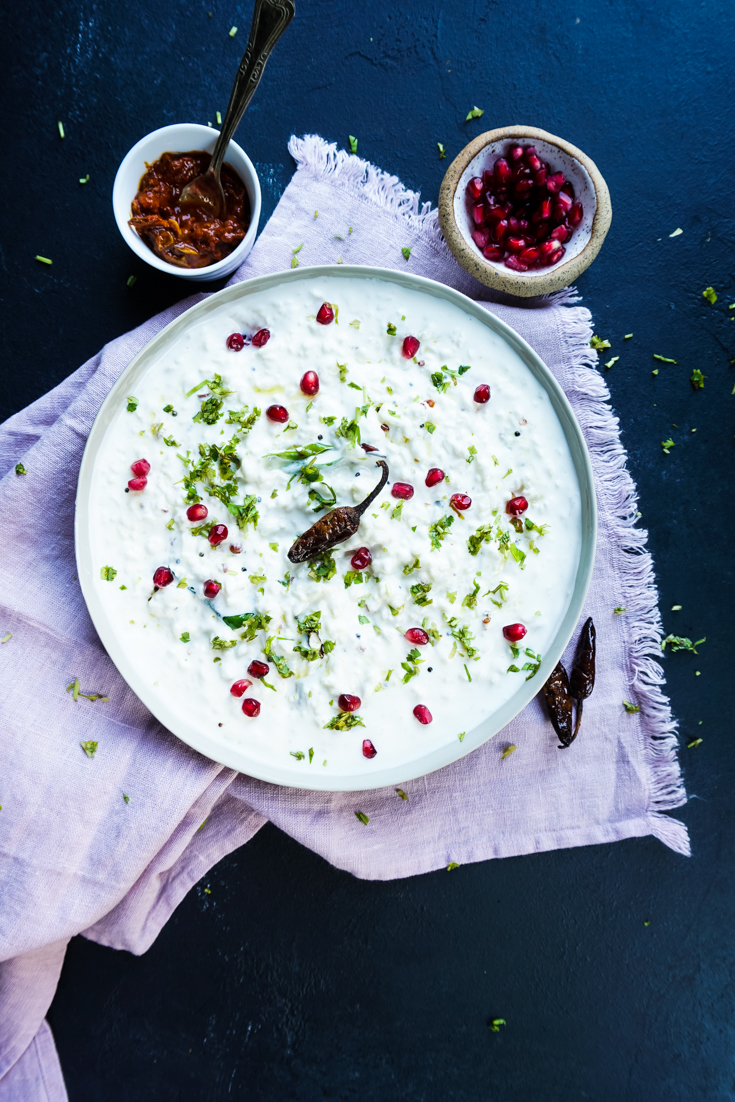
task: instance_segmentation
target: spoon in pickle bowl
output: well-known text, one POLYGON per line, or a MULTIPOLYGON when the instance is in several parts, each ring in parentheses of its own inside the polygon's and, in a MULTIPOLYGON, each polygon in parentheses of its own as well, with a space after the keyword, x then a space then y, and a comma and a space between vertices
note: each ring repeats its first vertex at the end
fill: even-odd
POLYGON ((255 0, 253 18, 247 47, 237 72, 224 120, 207 171, 186 184, 178 201, 182 210, 197 208, 209 212, 214 218, 223 219, 225 215, 225 197, 220 178, 222 163, 231 139, 257 88, 270 55, 277 42, 295 15, 294 0, 255 0))

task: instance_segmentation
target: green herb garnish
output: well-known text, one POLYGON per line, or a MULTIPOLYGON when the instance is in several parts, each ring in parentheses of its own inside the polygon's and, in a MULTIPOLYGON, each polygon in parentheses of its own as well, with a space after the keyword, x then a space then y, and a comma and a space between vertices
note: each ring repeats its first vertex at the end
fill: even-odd
POLYGON ((476 608, 477 604, 477 598, 480 588, 479 582, 476 579, 473 584, 474 588, 472 593, 468 593, 464 598, 462 602, 462 606, 472 609, 476 608))
POLYGON ((640 712, 640 706, 626 701, 621 702, 627 713, 631 714, 640 712))
POLYGON ((438 152, 439 154, 439 159, 446 159, 446 154, 445 147, 442 143, 437 141, 438 152))
POLYGON ((707 640, 705 637, 693 643, 690 639, 669 634, 661 643, 661 648, 663 652, 669 644, 673 652, 684 650, 692 652, 696 654, 697 652, 696 648, 707 640))
POLYGON ((412 648, 406 657, 405 661, 400 663, 405 672, 402 681, 405 684, 420 672, 418 666, 424 662, 420 655, 420 651, 416 648, 412 648))
POLYGON ((428 532, 432 546, 432 550, 440 549, 442 542, 454 521, 454 517, 450 515, 446 515, 433 524, 429 526, 428 532))
POLYGON ((359 725, 365 726, 361 718, 353 713, 347 712, 340 712, 338 715, 333 717, 328 723, 324 725, 324 729, 339 730, 349 730, 359 725))
POLYGON ((352 135, 348 135, 350 151, 352 154, 356 154, 358 145, 358 139, 352 135))
POLYGON ((695 390, 702 389, 704 386, 704 381, 706 377, 700 370, 695 368, 690 377, 690 382, 695 390))
POLYGON ((468 457, 466 461, 469 465, 473 462, 477 454, 477 450, 474 445, 470 445, 468 449, 468 457))
POLYGON ((20 462, 15 465, 15 473, 19 476, 27 474, 27 471, 22 462, 20 462))
POLYGON ((658 361, 665 363, 677 364, 678 361, 674 359, 668 358, 658 354, 653 354, 653 358, 658 361))
POLYGON ((480 109, 476 106, 474 106, 468 113, 464 121, 469 121, 476 118, 480 118, 484 113, 484 109, 480 109))
POLYGON ((419 582, 410 587, 410 591, 413 596, 415 603, 420 606, 426 606, 432 604, 433 600, 428 598, 428 594, 432 588, 432 584, 419 582))
POLYGON ((180 637, 180 641, 187 643, 190 641, 190 632, 186 631, 182 633, 180 637))
POLYGON ((412 564, 404 566, 403 570, 403 574, 407 576, 411 574, 415 569, 420 568, 420 561, 417 556, 412 564))
POLYGON ((713 287, 709 286, 702 293, 703 297, 712 305, 717 301, 717 295, 713 287))
POLYGON ((387 334, 391 336, 395 336, 397 332, 396 326, 392 323, 387 323, 387 334))
POLYGON ((227 650, 237 646, 237 640, 225 640, 215 635, 211 642, 212 649, 219 650, 227 650))
POLYGON ((117 570, 115 568, 106 565, 101 568, 100 573, 102 580, 111 581, 115 578, 117 574, 117 570))
POLYGON ((369 822, 369 818, 364 812, 360 811, 356 811, 355 815, 358 820, 366 826, 369 822))
POLYGON ((666 441, 662 441, 661 444, 664 454, 669 455, 671 448, 675 447, 675 443, 670 436, 666 441))
POLYGON ((98 741, 89 740, 87 741, 81 741, 80 744, 85 753, 89 758, 93 758, 98 748, 98 741))
POLYGON ((137 408, 139 404, 139 400, 133 396, 129 396, 127 400, 127 404, 126 408, 128 412, 134 412, 137 408))
POLYGON ((324 551, 313 557, 309 563, 308 574, 311 579, 317 582, 326 582, 336 575, 337 570, 331 551, 324 551))

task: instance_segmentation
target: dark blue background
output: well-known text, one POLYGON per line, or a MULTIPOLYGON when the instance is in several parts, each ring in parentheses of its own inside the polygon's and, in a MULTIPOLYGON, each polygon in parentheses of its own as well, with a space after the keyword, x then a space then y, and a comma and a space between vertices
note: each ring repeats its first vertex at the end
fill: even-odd
MULTIPOLYGON (((113 1099, 168 1100, 486 1102, 732 1099, 735 1093, 733 948, 732 505, 728 475, 733 453, 735 329, 733 255, 733 7, 723 0, 496 2, 297 0, 297 17, 279 46, 237 136, 259 169, 267 218, 294 169, 285 146, 290 133, 316 132, 344 144, 356 134, 360 152, 435 202, 444 169, 469 139, 485 129, 514 122, 538 125, 575 142, 595 160, 610 185, 615 218, 601 255, 578 286, 618 361, 608 376, 658 569, 665 629, 706 641, 698 657, 680 653, 665 658, 691 803, 679 813, 690 826, 694 857, 687 861, 650 839, 494 862, 392 883, 364 883, 338 872, 270 827, 220 865, 189 895, 146 956, 140 959, 74 940, 50 1016, 73 1102, 113 1099), (678 359, 653 377, 653 352, 678 359), (696 366, 708 377, 696 394, 687 379, 696 366), (481 121, 462 121, 475 103, 486 111, 481 121), (713 308, 701 296, 710 283, 720 296, 713 308), (498 1035, 486 1028, 493 1016, 508 1020, 498 1035), (677 446, 665 457, 659 443, 671 434, 677 446)), ((5 4, 1 48, 5 160, 2 245, 4 319, 0 415, 9 415, 56 384, 104 343, 186 294, 184 283, 138 263, 114 228, 110 199, 114 170, 129 147, 147 132, 170 121, 209 121, 224 107, 249 28, 251 7, 227 0, 5 4), (50 269, 33 261, 37 252, 54 260, 50 269)))

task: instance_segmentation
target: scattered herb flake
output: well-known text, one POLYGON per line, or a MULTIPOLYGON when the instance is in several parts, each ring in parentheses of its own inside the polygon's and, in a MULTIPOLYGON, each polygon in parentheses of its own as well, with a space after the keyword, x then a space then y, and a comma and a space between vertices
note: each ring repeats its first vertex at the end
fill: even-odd
POLYGON ((484 113, 484 109, 480 109, 476 106, 474 106, 468 113, 464 121, 469 121, 476 118, 480 118, 484 113))
POLYGON ((504 748, 501 756, 501 760, 504 760, 514 752, 518 749, 516 744, 510 744, 504 748))
POLYGON ((618 606, 614 608, 614 614, 619 615, 623 614, 628 609, 624 606, 618 606))
POLYGON ((22 462, 20 462, 15 465, 15 473, 19 476, 27 474, 27 471, 22 462))
POLYGON ((460 867, 460 863, 452 861, 446 867, 446 871, 451 871, 459 867, 460 867))
POLYGON ((126 282, 126 286, 130 288, 134 286, 137 281, 137 275, 131 274, 128 278, 126 282))
POLYGON ((695 748, 703 742, 703 738, 697 738, 686 744, 688 748, 695 748))
POLYGON ((713 287, 709 286, 702 292, 703 297, 712 305, 716 302, 718 297, 713 287))
POLYGON ((391 336, 395 336, 397 332, 397 329, 394 323, 390 322, 387 325, 387 334, 391 336))
POLYGON ((610 342, 595 335, 593 335, 590 341, 590 346, 598 352, 605 350, 611 347, 610 342))
POLYGON ((80 744, 85 753, 89 758, 93 758, 98 748, 98 741, 89 740, 87 741, 81 741, 80 744))
POLYGON ((211 643, 212 649, 219 650, 227 650, 236 646, 238 640, 225 640, 215 635, 211 643))
POLYGON ((507 1024, 505 1019, 493 1019, 488 1025, 489 1030, 496 1033, 500 1031, 500 1026, 504 1026, 507 1024))
POLYGON ((608 361, 604 363, 604 367, 608 370, 613 367, 615 363, 619 360, 620 356, 615 356, 608 361))
POLYGON ((50 259, 36 254, 35 259, 40 262, 47 265, 52 265, 53 261, 50 259))
POLYGON ((304 760, 305 754, 301 751, 292 752, 294 751, 290 752, 290 756, 293 756, 297 760, 304 760))
POLYGON ((661 643, 661 648, 663 652, 669 644, 673 652, 684 650, 692 652, 696 654, 697 652, 696 648, 707 640, 705 637, 693 643, 690 639, 669 634, 661 643))
POLYGON ((408 801, 409 798, 406 792, 402 788, 397 788, 395 791, 403 801, 408 801))
POLYGON ((661 444, 664 454, 669 455, 671 448, 675 447, 675 443, 670 436, 666 441, 662 441, 661 444))
POLYGON ((653 358, 658 361, 665 363, 677 364, 678 361, 674 359, 665 357, 661 355, 657 354, 653 354, 653 358))
POLYGON ((117 570, 110 566, 103 566, 100 571, 100 575, 103 580, 112 581, 117 574, 117 570))
POLYGON ((632 714, 640 712, 640 706, 626 701, 621 702, 627 713, 632 714))
POLYGON ((0 644, 4 644, 8 642, 12 639, 12 633, 9 632, 4 635, 2 639, 0 639, 0 644))
POLYGON ((358 820, 366 826, 369 822, 369 818, 364 812, 360 811, 356 811, 355 815, 358 820))
POLYGON ((122 795, 124 800, 127 805, 130 801, 130 797, 123 792, 122 795))
POLYGON ((184 631, 181 635, 179 640, 187 644, 190 640, 190 634, 188 631, 184 631))
POLYGON ((228 33, 230 37, 234 37, 237 33, 238 29, 237 26, 233 25, 228 33))
POLYGON ((442 143, 437 141, 438 152, 439 154, 439 159, 446 159, 446 154, 445 147, 442 143))
POLYGON ((429 526, 428 532, 432 546, 432 550, 437 550, 441 548, 442 542, 446 536, 454 521, 454 517, 448 514, 429 526))
POLYGON ((470 445, 468 449, 468 457, 466 461, 469 465, 473 462, 477 454, 477 450, 474 445, 470 445))
POLYGON ((328 723, 324 725, 324 729, 339 730, 348 730, 358 726, 365 726, 362 719, 354 713, 346 712, 341 712, 333 717, 328 723))
POLYGON ((704 386, 704 381, 706 377, 701 371, 701 370, 694 368, 690 377, 690 382, 695 390, 702 389, 704 386))
POLYGON ((678 236, 682 234, 683 232, 682 228, 677 228, 673 233, 669 234, 669 238, 673 238, 678 236))
POLYGON ((634 334, 632 333, 627 333, 629 334, 625 334, 623 339, 626 340, 630 339, 632 338, 634 334))
POLYGON ((348 135, 350 150, 351 154, 356 154, 358 146, 358 139, 352 135, 348 135))
POLYGON ((61 139, 65 139, 65 134, 64 127, 62 121, 58 121, 57 124, 59 135, 61 139))
POLYGON ((411 254, 411 247, 401 247, 401 251, 405 259, 408 260, 411 254))
POLYGON ((129 396, 127 400, 127 404, 126 408, 128 412, 133 412, 137 409, 139 402, 137 398, 133 396, 129 396))

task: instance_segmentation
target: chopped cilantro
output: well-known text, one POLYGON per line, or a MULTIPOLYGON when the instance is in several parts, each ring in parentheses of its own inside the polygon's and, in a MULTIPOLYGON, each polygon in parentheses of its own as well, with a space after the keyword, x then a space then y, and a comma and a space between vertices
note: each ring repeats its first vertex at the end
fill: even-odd
POLYGON ((396 792, 402 800, 407 801, 410 799, 403 789, 397 788, 396 792))
POLYGON ((364 625, 370 623, 370 621, 368 617, 362 614, 358 616, 358 618, 359 622, 364 625))
POLYGON ((129 396, 127 400, 127 404, 126 408, 128 412, 133 412, 137 409, 139 402, 137 398, 133 396, 129 396))
POLYGON ((230 37, 234 37, 237 33, 238 27, 233 25, 228 33, 230 37))
POLYGON ((334 431, 336 436, 344 438, 347 442, 349 447, 353 448, 361 443, 361 436, 359 426, 356 420, 352 420, 348 422, 346 417, 343 417, 338 428, 334 431))
POLYGON ((504 760, 514 752, 518 749, 516 744, 510 744, 505 747, 501 755, 501 760, 504 760))
POLYGON ((627 333, 629 334, 625 334, 623 339, 626 340, 630 339, 632 338, 634 334, 632 333, 627 333))
POLYGON ((124 800, 127 805, 130 801, 130 797, 123 792, 122 795, 124 800))
POLYGON ((279 675, 285 679, 295 676, 289 668, 284 657, 276 655, 272 653, 272 647, 275 637, 269 637, 266 642, 263 652, 268 660, 274 664, 279 675))
POLYGON ((126 281, 126 286, 129 288, 133 287, 137 281, 137 275, 131 274, 126 281))
POLYGON ((661 643, 661 648, 663 652, 669 644, 673 652, 683 650, 690 651, 696 654, 697 652, 696 648, 707 640, 705 637, 693 643, 690 639, 669 634, 661 643))
POLYGON ((500 600, 495 600, 491 595, 491 600, 494 605, 499 608, 502 608, 502 604, 507 600, 506 594, 509 588, 508 584, 502 581, 493 589, 488 591, 483 595, 499 594, 500 600))
POLYGON ((391 336, 395 336, 397 332, 396 326, 391 321, 387 325, 387 334, 391 336))
POLYGON ((702 293, 703 297, 712 305, 717 301, 717 295, 713 287, 709 286, 702 293))
POLYGON ((35 259, 40 262, 47 265, 52 265, 53 261, 50 259, 36 254, 35 259))
POLYGON ((590 341, 590 346, 595 350, 599 352, 611 347, 610 342, 602 339, 595 335, 593 335, 590 341))
POLYGON ((460 865, 459 863, 453 861, 448 864, 446 868, 446 871, 451 871, 461 866, 460 865))
POLYGON ((677 364, 679 362, 674 359, 668 358, 658 354, 653 354, 653 358, 658 361, 665 363, 677 364))
POLYGON ((418 557, 414 559, 413 564, 406 565, 403 569, 403 574, 407 576, 411 574, 415 569, 420 568, 420 561, 418 557))
POLYGON ((345 573, 344 578, 344 585, 345 589, 349 588, 354 584, 359 584, 364 581, 363 572, 355 571, 350 570, 345 573))
POLYGON ((19 476, 28 474, 27 473, 25 466, 20 462, 15 465, 15 473, 19 476))
POLYGON ((396 506, 392 510, 390 515, 391 519, 400 519, 402 514, 402 510, 404 505, 404 500, 400 500, 396 506))
POLYGON ((182 633, 180 637, 180 641, 187 643, 190 641, 190 632, 186 631, 182 633))
POLYGON ((401 662, 401 666, 405 672, 402 681, 405 684, 420 672, 418 666, 424 662, 420 655, 420 651, 416 648, 412 648, 407 656, 405 661, 401 662))
POLYGON ((476 118, 480 118, 484 113, 484 109, 480 109, 476 106, 474 106, 468 113, 464 121, 469 121, 476 118))
POLYGON ((700 745, 704 741, 700 738, 696 738, 687 744, 687 748, 695 748, 700 745))
POLYGON ((239 424, 241 436, 244 436, 248 434, 261 415, 261 411, 258 407, 254 407, 252 413, 249 413, 249 407, 246 405, 239 411, 228 410, 228 416, 225 420, 225 424, 239 424))
POLYGON ((454 521, 454 517, 448 514, 429 526, 428 532, 432 546, 432 550, 440 549, 442 542, 454 521))
POLYGON ((426 606, 432 604, 433 600, 428 598, 428 594, 432 587, 430 583, 424 583, 420 582, 410 586, 410 591, 413 596, 415 603, 420 606, 426 606))
POLYGON ((460 742, 463 742, 466 732, 462 732, 458 734, 458 738, 460 742))
POLYGON ((341 711, 337 716, 332 717, 328 723, 324 725, 324 729, 339 730, 349 730, 359 725, 365 726, 362 719, 353 713, 341 711))
POLYGON ((175 447, 181 446, 175 440, 172 434, 167 437, 163 437, 163 443, 170 447, 176 446, 175 447))
POLYGON ((8 632, 0 640, 0 644, 4 644, 8 642, 12 639, 12 633, 8 632))
POLYGON ((117 570, 110 566, 103 566, 100 571, 100 575, 103 580, 110 581, 114 580, 114 579, 117 574, 117 570))
POLYGON ((405 259, 408 260, 411 254, 411 247, 401 247, 401 251, 405 259))
POLYGON ((473 584, 474 588, 472 593, 468 593, 464 598, 462 602, 462 606, 472 609, 476 608, 477 604, 477 598, 480 588, 479 582, 476 579, 473 584))
POLYGON ((293 756, 297 760, 305 760, 305 755, 303 751, 298 751, 294 752, 290 752, 290 756, 293 756))
POLYGON ((225 640, 215 635, 211 642, 212 649, 219 650, 227 650, 236 646, 238 640, 225 640))
POLYGON ((252 584, 257 585, 266 581, 267 579, 265 575, 257 574, 251 574, 249 579, 252 584))
POLYGON ((455 615, 447 620, 450 628, 450 634, 463 650, 465 656, 476 661, 479 660, 479 653, 474 646, 474 635, 467 626, 462 624, 455 615))
POLYGON ((446 596, 451 605, 455 602, 457 594, 456 591, 451 592, 447 591, 446 596))
POLYGON ((619 606, 614 608, 614 614, 619 615, 624 613, 628 609, 624 606, 619 606))
POLYGON ((474 445, 470 445, 468 449, 468 457, 466 461, 469 465, 473 462, 477 454, 477 450, 474 445))
POLYGON ((702 389, 704 386, 704 381, 706 377, 700 370, 695 368, 690 377, 690 382, 695 390, 702 389))
POLYGON ((676 444, 670 436, 666 441, 662 441, 661 444, 664 454, 669 455, 670 451, 676 444))
POLYGON ((433 434, 436 428, 435 424, 429 421, 424 423, 426 430, 431 434, 433 434))
POLYGON ((472 682, 472 678, 469 672, 468 668, 466 664, 464 664, 464 668, 469 682, 471 683, 472 682))
POLYGON ((438 152, 439 154, 439 159, 446 159, 446 154, 445 147, 442 143, 437 141, 438 152))
POLYGON ((505 1019, 494 1019, 487 1025, 491 1032, 496 1032, 496 1033, 500 1031, 500 1025, 504 1026, 507 1024, 505 1019))
POLYGON ((358 145, 358 139, 352 135, 348 135, 350 151, 352 154, 356 154, 358 145))
POLYGON ((175 413, 174 408, 172 404, 167 404, 167 405, 163 407, 163 411, 167 413, 175 413))
POLYGON ((335 575, 337 570, 331 550, 320 553, 312 558, 309 563, 308 574, 311 579, 317 582, 325 582, 331 580, 335 575))
POLYGON ((622 702, 624 708, 627 713, 632 714, 640 712, 640 706, 626 701, 622 702))
POLYGON ((85 753, 89 758, 93 758, 98 748, 98 741, 89 740, 87 741, 81 741, 80 744, 85 753))
POLYGON ((84 178, 79 178, 79 184, 82 185, 86 184, 89 180, 91 175, 87 174, 84 178))
POLYGON ((468 549, 471 555, 476 556, 478 553, 483 543, 490 543, 493 537, 493 527, 489 523, 478 528, 474 534, 469 537, 468 542, 468 549))
POLYGON ((364 812, 360 811, 356 811, 355 815, 358 820, 366 826, 369 822, 369 818, 364 812))
POLYGON ((615 363, 619 360, 620 356, 615 356, 608 361, 604 363, 604 367, 608 370, 613 367, 615 363))

